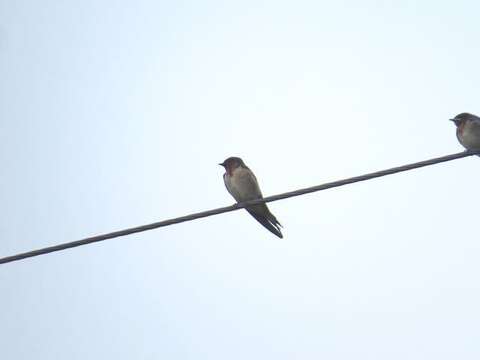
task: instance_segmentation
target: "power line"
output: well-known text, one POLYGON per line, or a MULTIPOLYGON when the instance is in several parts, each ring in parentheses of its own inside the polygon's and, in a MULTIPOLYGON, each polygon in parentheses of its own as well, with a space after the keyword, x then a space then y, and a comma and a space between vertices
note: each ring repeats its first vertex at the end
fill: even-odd
POLYGON ((480 153, 480 151, 464 151, 464 152, 448 155, 414 163, 344 179, 306 188, 284 193, 246 202, 239 203, 231 206, 223 207, 201 212, 153 223, 90 237, 79 240, 43 248, 10 256, 0 258, 0 264, 3 264, 41 255, 106 240, 167 226, 237 210, 249 206, 265 202, 266 203, 328 189, 342 186, 414 169, 475 155, 480 153))

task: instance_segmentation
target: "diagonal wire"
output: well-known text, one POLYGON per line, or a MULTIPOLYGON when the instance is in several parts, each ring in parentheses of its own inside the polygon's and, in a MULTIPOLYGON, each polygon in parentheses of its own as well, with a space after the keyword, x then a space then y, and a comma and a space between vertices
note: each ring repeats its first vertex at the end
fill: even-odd
POLYGON ((480 151, 465 151, 462 152, 413 163, 387 169, 362 175, 326 183, 319 185, 288 192, 259 199, 240 203, 230 206, 223 207, 179 217, 144 225, 99 235, 86 238, 79 240, 56 245, 1 258, 0 259, 0 264, 3 264, 41 255, 106 240, 154 229, 206 217, 237 210, 249 206, 265 202, 265 203, 302 195, 359 182, 397 173, 453 160, 480 154, 480 151))

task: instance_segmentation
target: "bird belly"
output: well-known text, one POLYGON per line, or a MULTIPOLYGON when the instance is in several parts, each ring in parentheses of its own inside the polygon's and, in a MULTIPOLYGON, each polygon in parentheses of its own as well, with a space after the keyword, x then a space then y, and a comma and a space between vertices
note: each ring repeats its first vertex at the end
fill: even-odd
POLYGON ((262 196, 257 183, 248 171, 243 169, 238 169, 233 172, 232 176, 228 177, 225 182, 228 190, 233 197, 239 202, 241 202, 260 198, 262 196))
POLYGON ((462 130, 463 130, 459 139, 463 146, 467 148, 467 149, 478 150, 480 149, 480 124, 476 122, 471 123, 467 123, 462 130))

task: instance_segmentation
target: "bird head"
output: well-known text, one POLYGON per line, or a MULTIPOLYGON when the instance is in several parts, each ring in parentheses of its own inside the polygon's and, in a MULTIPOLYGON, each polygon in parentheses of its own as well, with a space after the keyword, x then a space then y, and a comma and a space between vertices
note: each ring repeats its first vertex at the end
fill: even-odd
POLYGON ((224 167, 225 168, 227 172, 231 174, 233 170, 239 167, 245 167, 245 165, 242 159, 238 157, 228 157, 224 162, 219 164, 219 165, 224 167))
POLYGON ((455 116, 454 118, 450 119, 450 120, 454 122, 454 124, 458 127, 468 121, 471 120, 479 119, 478 117, 472 114, 468 113, 464 112, 466 113, 461 113, 455 116))

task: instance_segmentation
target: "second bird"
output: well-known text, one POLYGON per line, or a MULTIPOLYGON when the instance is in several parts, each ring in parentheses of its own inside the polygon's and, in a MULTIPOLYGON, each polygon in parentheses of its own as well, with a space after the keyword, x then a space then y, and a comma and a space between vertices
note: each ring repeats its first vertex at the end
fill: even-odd
MULTIPOLYGON (((258 199, 263 197, 256 178, 252 171, 247 167, 241 158, 237 157, 228 157, 223 163, 219 164, 224 167, 226 171, 223 176, 226 188, 237 202, 241 202, 258 199)), ((283 238, 282 234, 280 230, 281 225, 275 217, 269 210, 265 203, 261 203, 253 206, 246 207, 246 210, 259 222, 267 229, 280 238, 283 238)))

